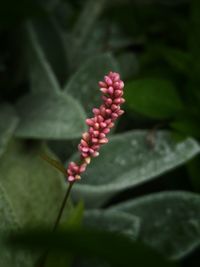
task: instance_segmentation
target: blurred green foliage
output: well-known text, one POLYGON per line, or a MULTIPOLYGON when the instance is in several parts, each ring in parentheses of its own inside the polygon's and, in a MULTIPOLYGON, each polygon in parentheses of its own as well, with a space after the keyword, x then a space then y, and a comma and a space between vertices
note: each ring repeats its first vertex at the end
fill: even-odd
POLYGON ((24 267, 35 266, 45 245, 52 246, 52 252, 48 256, 46 266, 66 267, 71 266, 147 266, 164 266, 164 260, 157 251, 172 261, 166 265, 199 266, 200 224, 199 211, 200 193, 200 145, 200 48, 200 2, 196 0, 114 0, 110 1, 50 0, 8 0, 0 2, 0 198, 0 266, 6 267, 17 266, 24 267), (59 233, 52 237, 48 232, 38 233, 24 237, 23 241, 32 246, 40 247, 39 251, 14 250, 4 244, 3 235, 22 230, 25 226, 31 228, 43 224, 46 230, 52 227, 66 189, 65 178, 41 159, 40 154, 46 153, 66 166, 69 161, 77 157, 77 145, 82 132, 86 130, 84 122, 86 116, 91 116, 92 107, 100 105, 101 101, 97 84, 109 70, 120 72, 125 84, 125 114, 120 120, 111 135, 109 144, 102 148, 100 157, 94 160, 80 182, 73 187, 72 194, 62 219, 60 227, 65 229, 63 235, 59 233), (83 230, 80 225, 101 230, 83 230))

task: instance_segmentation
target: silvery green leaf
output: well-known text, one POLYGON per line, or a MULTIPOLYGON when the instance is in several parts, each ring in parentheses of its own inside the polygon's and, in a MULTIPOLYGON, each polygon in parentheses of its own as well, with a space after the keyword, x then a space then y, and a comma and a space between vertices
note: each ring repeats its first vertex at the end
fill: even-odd
POLYGON ((118 205, 111 207, 111 210, 116 211, 121 211, 139 217, 141 224, 139 235, 139 239, 165 255, 166 256, 171 259, 181 259, 200 245, 200 196, 196 194, 187 192, 176 191, 174 192, 163 192, 141 197, 135 200, 128 201, 118 205))
POLYGON ((12 206, 4 189, 0 183, 0 266, 7 267, 14 267, 12 266, 21 267, 26 267, 31 266, 30 263, 30 257, 28 254, 21 252, 17 252, 5 246, 5 234, 7 234, 13 231, 19 230, 20 226, 20 225, 16 217, 12 206))
POLYGON ((17 129, 16 130, 16 136, 23 138, 46 139, 52 139, 56 140, 61 139, 65 140, 68 139, 73 139, 81 136, 81 134, 85 129, 85 118, 86 116, 83 109, 75 99, 61 92, 58 94, 53 95, 51 94, 31 94, 27 95, 21 99, 17 104, 17 109, 19 113, 21 119, 17 129))
POLYGON ((65 86, 64 91, 68 94, 70 94, 80 102, 85 109, 88 115, 92 113, 92 108, 101 104, 101 93, 98 86, 98 81, 103 79, 104 75, 108 72, 112 70, 113 71, 118 71, 118 64, 110 53, 105 53, 107 54, 102 54, 94 56, 82 64, 78 70, 71 78, 65 86))
POLYGON ((44 152, 49 155, 51 152, 47 148, 42 146, 38 143, 33 141, 32 142, 13 141, 9 145, 7 150, 2 157, 0 163, 0 185, 3 187, 8 199, 21 226, 30 226, 45 223, 52 227, 66 190, 66 186, 64 180, 64 176, 59 172, 47 164, 40 156, 44 152))
POLYGON ((110 138, 110 142, 101 148, 99 158, 93 159, 86 171, 82 176, 82 180, 74 186, 72 194, 75 201, 83 197, 86 207, 94 207, 96 208, 107 202, 111 197, 125 189, 137 186, 143 183, 154 179, 160 175, 169 171, 188 161, 200 152, 200 148, 198 142, 191 138, 188 138, 181 142, 177 143, 172 139, 169 132, 162 131, 158 131, 154 137, 149 138, 151 132, 139 130, 137 131, 131 131, 126 133, 118 134, 110 138), (153 145, 150 141, 151 138, 155 139, 153 145))
POLYGON ((0 107, 0 156, 3 154, 6 149, 7 144, 13 134, 18 122, 18 118, 14 109, 11 105, 7 104, 1 104, 0 107))
POLYGON ((138 218, 129 214, 123 212, 123 211, 101 210, 93 210, 89 211, 84 212, 84 224, 88 227, 90 227, 101 230, 106 230, 119 233, 124 234, 128 236, 132 239, 134 240, 137 238, 139 231, 140 226, 140 222, 138 218))

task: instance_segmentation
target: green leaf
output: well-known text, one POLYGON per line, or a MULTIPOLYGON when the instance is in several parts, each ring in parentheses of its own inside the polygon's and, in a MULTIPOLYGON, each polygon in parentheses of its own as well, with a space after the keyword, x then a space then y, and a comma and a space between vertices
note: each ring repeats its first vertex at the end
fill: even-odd
POLYGON ((125 89, 125 93, 126 103, 129 108, 134 110, 137 112, 149 117, 160 119, 170 118, 174 116, 181 111, 182 107, 183 109, 182 103, 176 91, 176 89, 170 81, 162 79, 147 78, 145 79, 140 79, 127 83, 125 89))
POLYGON ((60 206, 66 190, 66 187, 64 181, 64 177, 57 171, 48 166, 39 156, 42 151, 50 153, 48 149, 35 142, 31 143, 26 143, 15 141, 10 144, 6 153, 4 153, 0 162, 0 184, 4 189, 11 204, 18 220, 21 226, 30 226, 45 223, 52 228, 60 206))
MULTIPOLYGON (((60 26, 57 22, 53 15, 50 15, 45 18, 34 20, 32 29, 33 29, 38 41, 38 45, 40 45, 41 50, 44 51, 44 56, 46 60, 50 66, 50 70, 51 76, 55 75, 54 80, 57 78, 60 83, 63 84, 66 80, 68 72, 68 62, 66 51, 65 43, 62 30, 60 26)), ((46 89, 49 90, 49 88, 46 89)))
POLYGON ((200 157, 198 157, 200 156, 196 157, 192 160, 188 162, 187 166, 187 170, 189 174, 191 183, 193 188, 195 192, 200 192, 200 175, 199 171, 200 161, 200 157))
POLYGON ((74 207, 69 215, 69 217, 67 221, 67 227, 73 227, 78 228, 82 225, 84 209, 84 203, 83 201, 79 201, 79 203, 74 207))
POLYGON ((69 252, 73 253, 76 256, 82 256, 90 258, 97 258, 104 259, 115 266, 141 266, 145 267, 154 266, 174 266, 174 263, 167 261, 156 252, 145 245, 138 242, 137 243, 124 236, 112 233, 97 230, 77 229, 72 228, 64 231, 51 234, 43 231, 38 231, 26 232, 23 234, 16 234, 11 240, 14 246, 16 244, 18 249, 20 244, 22 248, 38 249, 45 248, 47 245, 51 250, 64 253, 69 252))
POLYGON ((190 71, 190 68, 189 68, 191 61, 191 56, 188 52, 173 48, 162 46, 161 49, 161 54, 170 66, 174 68, 174 71, 178 71, 181 73, 188 75, 190 71))
POLYGON ((81 136, 81 133, 85 130, 86 126, 84 121, 86 116, 83 110, 76 100, 69 96, 63 93, 52 95, 46 94, 29 94, 24 97, 18 102, 17 107, 21 119, 16 132, 17 137, 25 138, 48 139, 73 139, 81 136))
MULTIPOLYGON (((84 204, 81 200, 76 206, 71 209, 67 219, 67 221, 62 223, 59 228, 63 230, 66 229, 70 228, 70 227, 74 229, 79 228, 81 227, 83 218, 84 204)), ((48 254, 47 260, 45 266, 48 267, 68 267, 72 266, 74 255, 71 253, 64 252, 66 253, 64 254, 59 251, 52 253, 52 252, 48 254)))
MULTIPOLYGON (((99 157, 94 159, 88 167, 86 171, 82 176, 82 180, 73 187, 72 194, 73 198, 77 201, 82 197, 85 202, 86 207, 94 207, 96 208, 107 202, 112 196, 121 191, 151 180, 168 171, 188 161, 200 152, 199 144, 193 138, 188 138, 181 142, 175 143, 168 132, 162 131, 158 131, 153 138, 154 140, 154 147, 149 142, 150 131, 131 131, 126 133, 116 135, 110 139, 109 143, 102 147, 99 157)), ((76 159, 75 155, 72 160, 76 159)))
POLYGON ((133 216, 123 212, 108 210, 92 210, 90 211, 86 211, 84 215, 84 225, 90 228, 92 227, 93 228, 101 230, 107 230, 113 232, 120 233, 126 235, 132 239, 135 240, 138 236, 139 231, 140 227, 140 223, 139 219, 135 216, 133 216))
POLYGON ((95 24, 95 23, 103 8, 105 3, 105 0, 100 0, 97 2, 92 1, 94 0, 87 0, 85 4, 83 9, 79 17, 74 26, 73 32, 73 37, 75 41, 74 45, 72 48, 72 55, 75 56, 77 55, 75 54, 81 52, 83 44, 89 37, 91 30, 95 24))
POLYGON ((60 87, 57 80, 55 75, 49 63, 46 58, 44 53, 39 42, 38 37, 32 24, 33 23, 28 23, 26 29, 26 34, 28 41, 28 45, 27 50, 29 62, 29 68, 30 80, 31 88, 32 92, 36 93, 40 92, 41 93, 52 94, 59 93, 60 89, 60 87))
POLYGON ((113 70, 113 71, 118 70, 118 66, 115 60, 111 54, 107 53, 108 54, 101 54, 97 56, 94 56, 82 64, 76 73, 72 77, 66 85, 64 89, 67 94, 70 94, 80 102, 85 109, 88 115, 92 115, 92 108, 101 104, 101 94, 99 90, 98 83, 99 80, 102 80, 105 74, 110 71, 113 70))
POLYGON ((175 120, 175 121, 170 124, 171 127, 181 133, 199 138, 200 136, 200 132, 199 119, 195 119, 194 117, 190 117, 190 118, 185 117, 185 118, 175 120))
POLYGON ((139 63, 137 58, 135 54, 134 53, 126 52, 127 53, 123 53, 118 56, 117 59, 118 60, 121 72, 120 73, 122 77, 122 79, 127 79, 132 78, 138 73, 139 67, 139 63))
POLYGON ((162 253, 167 257, 171 259, 181 259, 200 245, 200 199, 199 195, 193 193, 176 191, 178 192, 166 192, 158 193, 136 199, 114 206, 110 209, 117 211, 122 211, 132 215, 138 216, 141 222, 141 226, 139 235, 141 240, 153 248, 162 253))
POLYGON ((13 107, 8 104, 1 104, 0 107, 0 156, 3 154, 6 149, 7 144, 13 134, 18 122, 18 118, 15 111, 13 107))
POLYGON ((10 201, 9 201, 5 191, 0 184, 0 266, 8 267, 17 266, 24 266, 26 260, 22 253, 17 253, 14 251, 5 247, 5 246, 2 241, 3 239, 2 235, 4 235, 10 231, 18 230, 19 228, 19 223, 14 213, 13 212, 13 208, 11 205, 10 201), (16 262, 18 262, 18 265, 16 265, 16 262))
MULTIPOLYGON (((9 145, 0 162, 0 229, 3 234, 8 233, 16 229, 18 230, 26 226, 32 227, 40 224, 44 224, 52 230, 59 209, 66 190, 63 176, 55 170, 52 170, 39 156, 42 150, 50 154, 50 151, 38 143, 25 143, 17 141, 13 141, 9 145)), ((0 235, 0 265, 7 267, 17 266, 18 267, 32 267, 38 256, 38 254, 31 254, 23 252, 15 252, 4 246, 0 235)), ((66 219, 69 213, 70 205, 66 207, 62 221, 66 219)))

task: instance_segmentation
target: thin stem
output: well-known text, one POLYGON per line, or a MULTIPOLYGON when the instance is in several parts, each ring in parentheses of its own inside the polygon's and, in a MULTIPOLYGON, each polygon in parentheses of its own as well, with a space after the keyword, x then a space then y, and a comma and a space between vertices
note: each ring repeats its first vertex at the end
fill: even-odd
POLYGON ((56 220, 53 228, 53 232, 55 232, 62 216, 64 209, 70 193, 73 183, 70 183, 69 185, 66 193, 61 206, 56 220))
MULTIPOLYGON (((55 232, 57 228, 61 218, 66 204, 69 197, 69 193, 70 194, 73 183, 70 183, 67 190, 63 200, 57 217, 54 225, 52 230, 53 234, 55 232)), ((39 263, 38 267, 44 267, 45 265, 46 259, 48 255, 49 251, 49 250, 48 248, 40 260, 39 263)))

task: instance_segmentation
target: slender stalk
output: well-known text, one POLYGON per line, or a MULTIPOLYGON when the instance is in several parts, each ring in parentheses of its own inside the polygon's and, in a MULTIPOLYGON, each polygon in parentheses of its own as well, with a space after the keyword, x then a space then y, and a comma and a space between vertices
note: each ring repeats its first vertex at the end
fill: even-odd
MULTIPOLYGON (((53 234, 56 230, 58 226, 64 210, 66 204, 70 194, 73 183, 70 183, 67 190, 63 200, 59 211, 54 225, 52 230, 53 234)), ((44 267, 45 265, 46 260, 49 252, 49 249, 46 250, 46 251, 39 261, 39 263, 38 267, 44 267)))
POLYGON ((53 232, 55 232, 62 216, 64 209, 70 193, 73 183, 70 183, 67 190, 64 198, 59 211, 58 215, 53 228, 53 232))

